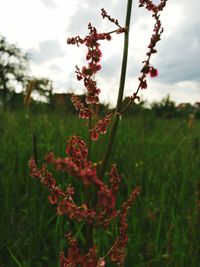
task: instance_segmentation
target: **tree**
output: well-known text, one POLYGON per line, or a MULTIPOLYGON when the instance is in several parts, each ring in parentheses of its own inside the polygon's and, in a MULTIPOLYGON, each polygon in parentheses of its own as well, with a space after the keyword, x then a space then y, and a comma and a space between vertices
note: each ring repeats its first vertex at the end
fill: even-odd
POLYGON ((4 37, 0 35, 0 89, 1 97, 4 105, 5 107, 10 98, 13 91, 15 90, 16 86, 21 85, 23 86, 26 81, 26 73, 28 60, 27 55, 22 52, 20 48, 13 44, 8 43, 5 37, 4 37))
POLYGON ((171 118, 177 115, 177 111, 176 106, 174 101, 172 100, 171 99, 169 95, 168 95, 159 102, 153 102, 151 105, 152 110, 155 112, 156 116, 166 118, 171 118))
POLYGON ((51 105, 52 105, 52 94, 53 86, 52 81, 46 78, 40 78, 32 77, 28 77, 27 80, 27 84, 26 89, 24 95, 24 102, 25 106, 29 106, 29 105, 32 100, 36 100, 37 103, 37 100, 48 103, 51 105))

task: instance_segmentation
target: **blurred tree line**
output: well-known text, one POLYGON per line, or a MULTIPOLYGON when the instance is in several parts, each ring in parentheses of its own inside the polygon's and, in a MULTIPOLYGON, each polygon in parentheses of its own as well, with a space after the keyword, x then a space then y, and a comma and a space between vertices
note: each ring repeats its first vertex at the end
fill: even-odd
POLYGON ((29 99, 31 93, 34 92, 41 97, 50 99, 52 94, 52 83, 49 79, 45 78, 39 78, 33 77, 28 74, 28 54, 23 53, 23 51, 14 44, 7 42, 6 38, 0 35, 0 104, 3 109, 12 108, 16 108, 23 105, 25 95, 29 94, 29 99), (17 90, 21 93, 16 93, 17 90))
POLYGON ((190 103, 180 103, 178 106, 170 97, 170 95, 165 96, 160 102, 153 102, 151 105, 151 109, 157 117, 167 118, 169 119, 177 117, 187 117, 191 115, 195 116, 196 118, 200 118, 200 103, 198 102, 197 102, 193 105, 190 103))
MULTIPOLYGON (((10 109, 20 109, 30 107, 33 111, 40 110, 46 110, 50 109, 55 110, 66 110, 70 113, 74 113, 76 112, 71 102, 72 93, 62 94, 57 94, 53 93, 53 85, 52 81, 47 78, 41 78, 33 77, 28 74, 29 66, 28 67, 29 59, 27 54, 23 53, 23 51, 15 45, 8 42, 4 36, 0 35, 0 106, 3 110, 10 109)), ((100 104, 97 108, 96 112, 103 115, 107 112, 108 107, 102 104, 100 104)), ((81 95, 80 98, 83 99, 85 95, 81 95)))
MULTIPOLYGON (((71 94, 53 94, 53 85, 52 81, 46 78, 41 78, 33 77, 28 74, 28 64, 29 59, 28 55, 22 52, 22 50, 15 45, 8 43, 4 36, 0 36, 0 107, 3 109, 14 109, 31 106, 32 110, 42 109, 63 110, 72 113, 76 112, 71 102, 71 94), (21 93, 16 93, 17 90, 21 93)), ((133 104, 128 110, 126 114, 128 115, 134 115, 148 113, 152 113, 157 117, 169 119, 177 117, 184 117, 192 114, 196 117, 200 118, 200 102, 193 105, 189 103, 183 103, 176 106, 175 102, 168 95, 159 102, 154 102, 148 107, 146 101, 141 101, 137 104, 133 104)), ((108 106, 101 104, 97 107, 96 113, 102 115, 106 114, 109 108, 108 106)), ((128 101, 128 97, 124 99, 124 105, 128 101)), ((79 97, 83 100, 84 95, 79 97)))

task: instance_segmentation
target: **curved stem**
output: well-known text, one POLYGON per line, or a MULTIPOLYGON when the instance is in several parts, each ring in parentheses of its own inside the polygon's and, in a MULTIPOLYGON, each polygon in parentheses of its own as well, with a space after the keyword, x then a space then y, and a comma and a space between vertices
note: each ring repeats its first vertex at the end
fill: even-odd
POLYGON ((121 72, 120 82, 119 87, 117 104, 114 116, 114 118, 112 126, 107 149, 101 164, 100 168, 99 177, 103 177, 105 173, 105 172, 108 162, 115 138, 118 125, 120 116, 122 103, 124 91, 125 82, 127 65, 128 53, 129 33, 131 14, 132 4, 132 0, 128 0, 127 7, 125 28, 127 29, 125 33, 124 40, 124 46, 122 63, 121 72))

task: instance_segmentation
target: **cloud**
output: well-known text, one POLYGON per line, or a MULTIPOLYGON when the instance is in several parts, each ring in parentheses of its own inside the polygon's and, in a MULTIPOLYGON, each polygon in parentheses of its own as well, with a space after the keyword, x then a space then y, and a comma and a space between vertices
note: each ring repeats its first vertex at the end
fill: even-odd
POLYGON ((65 53, 63 52, 57 39, 53 39, 55 40, 46 40, 38 44, 38 49, 32 49, 28 50, 28 54, 29 53, 31 58, 34 63, 39 64, 43 63, 52 59, 64 56, 65 53))
MULTIPOLYGON (((101 18, 101 8, 105 8, 110 15, 118 20, 122 26, 125 22, 126 10, 126 5, 125 1, 112 0, 75 0, 71 1, 61 0, 39 0, 27 2, 26 0, 7 1, 2 1, 2 6, 0 20, 2 27, 1 32, 11 41, 17 44, 31 54, 32 58, 30 62, 34 74, 42 75, 53 80, 57 89, 64 90, 73 88, 78 91, 83 90, 83 84, 77 82, 73 67, 77 64, 81 67, 86 64, 85 56, 87 47, 66 46, 66 38, 77 35, 84 36, 88 34, 87 26, 90 21, 101 33, 115 29, 115 26, 106 19, 101 18), (15 22, 11 23, 7 15, 9 13, 15 22), (9 5, 13 6, 12 11, 9 5)), ((200 98, 200 83, 199 64, 198 60, 200 57, 200 15, 199 17, 200 4, 200 0, 194 0, 190 1, 186 0, 169 0, 166 7, 161 15, 161 20, 164 27, 164 32, 162 36, 162 41, 158 43, 157 49, 158 53, 152 56, 151 63, 159 70, 159 76, 155 79, 148 78, 148 90, 143 90, 142 94, 150 100, 157 100, 169 93, 179 102, 187 98, 191 100, 200 98)), ((151 36, 154 23, 150 13, 143 8, 138 8, 138 1, 133 1, 130 37, 128 66, 126 84, 127 89, 126 94, 130 95, 138 83, 138 78, 147 49, 148 44, 151 36)), ((97 76, 98 84, 102 91, 101 100, 113 102, 116 98, 120 76, 121 63, 123 50, 123 35, 113 35, 113 40, 110 42, 101 41, 101 47, 103 55, 102 60, 102 70, 97 76)), ((153 0, 158 2, 161 0, 153 0)))
POLYGON ((161 48, 159 52, 164 56, 160 57, 157 57, 155 62, 159 65, 162 71, 160 74, 160 81, 172 83, 189 80, 200 80, 199 66, 200 50, 200 21, 193 24, 192 28, 186 24, 180 28, 179 32, 176 33, 163 43, 161 48))
POLYGON ((157 101, 163 98, 168 94, 170 94, 171 98, 176 101, 177 104, 183 102, 187 102, 194 103, 198 101, 199 101, 200 96, 199 94, 200 82, 192 81, 185 81, 179 82, 172 84, 164 83, 156 81, 151 80, 148 84, 149 84, 149 88, 144 93, 146 94, 144 94, 150 102, 157 101))
POLYGON ((42 4, 46 7, 51 8, 57 8, 57 6, 54 1, 55 0, 40 0, 42 4))
MULTIPOLYGON (((172 5, 168 10, 167 17, 174 12, 179 18, 170 24, 168 18, 165 24, 165 31, 162 38, 163 39, 158 45, 158 53, 152 56, 152 62, 159 70, 159 76, 155 79, 148 78, 148 90, 144 90, 140 92, 144 98, 151 102, 156 100, 160 100, 169 93, 177 103, 184 102, 196 102, 200 96, 199 70, 197 60, 199 58, 199 38, 200 36, 199 31, 200 27, 198 19, 192 17, 192 10, 190 13, 191 18, 189 23, 186 23, 185 17, 182 15, 188 7, 188 3, 184 2, 184 6, 179 9, 180 5, 176 8, 172 5)), ((147 47, 153 26, 153 21, 151 17, 143 11, 136 12, 133 17, 134 19, 131 31, 133 35, 130 36, 130 44, 127 77, 125 95, 131 95, 137 87, 138 83, 137 77, 141 68, 141 63, 145 56, 147 47)), ((102 89, 101 100, 106 103, 110 102, 114 106, 116 101, 121 63, 123 44, 116 43, 114 39, 108 46, 112 47, 103 52, 102 70, 99 76, 98 83, 100 88, 102 89)))
POLYGON ((62 69, 59 65, 55 64, 51 64, 49 67, 49 70, 55 73, 58 73, 62 71, 62 69))
POLYGON ((105 8, 109 15, 110 13, 111 17, 113 17, 119 20, 119 21, 122 25, 123 26, 125 19, 125 9, 124 9, 126 5, 123 4, 123 1, 118 2, 120 1, 110 0, 111 1, 104 0, 98 1, 100 0, 81 0, 83 1, 79 1, 79 7, 76 11, 72 17, 70 22, 67 28, 67 31, 71 33, 76 35, 79 34, 87 34, 87 26, 89 22, 98 29, 105 31, 111 28, 115 27, 113 24, 106 21, 102 19, 101 14, 101 8, 105 8))
MULTIPOLYGON (((158 53, 152 56, 152 64, 159 69, 159 76, 154 80, 149 79, 149 86, 147 91, 141 92, 151 101, 163 97, 169 93, 179 102, 188 99, 191 101, 198 99, 200 88, 199 60, 200 56, 200 18, 198 14, 200 7, 200 0, 194 0, 192 4, 187 0, 182 0, 180 5, 180 0, 168 1, 166 8, 161 15, 161 20, 165 29, 162 37, 162 41, 157 45, 158 53)), ((131 24, 128 66, 127 79, 127 87, 129 91, 138 84, 138 75, 140 75, 140 70, 147 51, 147 47, 151 36, 154 23, 150 13, 146 10, 142 8, 138 8, 138 4, 134 0, 131 24)), ((103 6, 110 15, 118 19, 123 24, 125 19, 126 5, 123 1, 112 0, 112 1, 84 0, 80 2, 80 7, 72 17, 67 29, 73 35, 83 35, 87 34, 87 24, 89 21, 96 27, 102 31, 109 30, 116 27, 107 21, 102 20, 99 11, 103 6)), ((99 76, 100 85, 103 84, 102 88, 108 88, 110 97, 113 98, 118 88, 117 83, 119 80, 119 72, 121 67, 121 63, 123 44, 117 42, 113 40, 111 45, 106 44, 107 48, 103 51, 102 70, 99 76)), ((106 93, 102 92, 106 99, 106 93)))

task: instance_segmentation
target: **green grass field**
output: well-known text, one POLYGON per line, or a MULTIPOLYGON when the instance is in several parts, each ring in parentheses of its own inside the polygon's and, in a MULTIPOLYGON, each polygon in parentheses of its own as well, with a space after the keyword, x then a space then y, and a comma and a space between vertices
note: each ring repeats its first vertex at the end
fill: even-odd
MULTIPOLYGON (((126 199, 132 188, 139 184, 143 190, 129 214, 129 242, 126 267, 199 267, 200 257, 200 121, 195 121, 193 128, 188 127, 187 119, 177 119, 171 120, 157 119, 151 114, 146 113, 136 117, 133 116, 122 118, 112 154, 110 163, 116 163, 123 178, 120 193, 120 202, 126 199)), ((58 217, 55 213, 55 208, 50 205, 47 198, 48 192, 39 182, 29 176, 28 161, 33 154, 32 135, 32 130, 36 132, 39 162, 44 162, 43 158, 48 151, 53 150, 57 156, 64 156, 66 141, 70 135, 77 134, 87 138, 85 122, 64 113, 38 113, 27 115, 21 111, 16 112, 0 112, 0 267, 59 267, 59 251, 67 246, 63 237, 65 232, 69 231, 71 223, 62 217, 58 217)), ((107 251, 115 236, 109 230, 104 236, 101 231, 95 234, 97 243, 101 245, 101 255, 107 251)), ((101 160, 106 144, 107 136, 103 136, 92 147, 92 154, 95 161, 101 160)), ((73 228, 79 241, 83 246, 85 241, 81 231, 83 224, 77 224, 73 228)), ((81 199, 83 195, 77 181, 74 182, 81 199)), ((62 182, 65 178, 64 174, 54 173, 62 182)), ((112 232, 116 233, 114 227, 112 232)))

